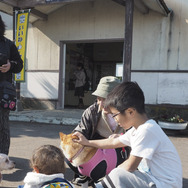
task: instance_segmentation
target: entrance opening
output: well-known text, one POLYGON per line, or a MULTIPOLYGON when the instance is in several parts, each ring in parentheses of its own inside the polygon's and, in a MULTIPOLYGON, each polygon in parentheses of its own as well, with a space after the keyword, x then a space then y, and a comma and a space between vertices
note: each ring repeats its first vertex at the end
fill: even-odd
POLYGON ((103 43, 66 43, 66 53, 65 86, 65 98, 64 103, 65 107, 77 107, 78 103, 78 97, 74 96, 75 88, 75 79, 74 72, 78 63, 82 63, 87 74, 89 78, 89 84, 90 82, 89 90, 84 92, 84 108, 92 104, 96 98, 95 96, 92 96, 92 92, 96 89, 100 79, 105 76, 116 76, 121 79, 120 71, 119 70, 121 66, 123 59, 123 42, 107 42, 103 43))

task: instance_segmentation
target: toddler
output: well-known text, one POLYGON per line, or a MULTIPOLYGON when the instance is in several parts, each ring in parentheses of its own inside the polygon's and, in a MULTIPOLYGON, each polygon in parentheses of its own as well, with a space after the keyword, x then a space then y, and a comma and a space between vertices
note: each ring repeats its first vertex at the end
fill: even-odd
POLYGON ((20 186, 17 188, 57 188, 55 187, 62 188, 73 188, 73 187, 68 181, 64 179, 65 166, 64 161, 64 157, 62 151, 58 148, 52 145, 43 145, 34 151, 32 158, 30 162, 33 169, 33 172, 28 172, 24 180, 25 185, 24 186, 20 186))

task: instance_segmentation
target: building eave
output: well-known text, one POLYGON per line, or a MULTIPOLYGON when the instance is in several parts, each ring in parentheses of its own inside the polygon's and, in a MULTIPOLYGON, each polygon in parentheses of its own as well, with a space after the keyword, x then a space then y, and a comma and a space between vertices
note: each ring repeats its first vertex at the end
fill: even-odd
MULTIPOLYGON (((168 15, 171 11, 166 4, 164 0, 134 0, 135 9, 136 7, 141 13, 145 14, 149 13, 149 10, 152 10, 161 14, 165 16, 169 16, 168 15)), ((126 4, 126 0, 112 0, 115 2, 123 6, 127 5, 126 4)))

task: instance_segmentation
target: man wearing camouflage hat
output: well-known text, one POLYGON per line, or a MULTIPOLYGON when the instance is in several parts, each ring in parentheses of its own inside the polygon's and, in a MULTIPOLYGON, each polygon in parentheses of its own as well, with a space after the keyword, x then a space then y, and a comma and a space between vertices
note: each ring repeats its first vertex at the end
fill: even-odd
MULTIPOLYGON (((82 116, 81 121, 77 127, 72 131, 75 132, 77 131, 83 134, 89 140, 106 138, 113 134, 119 134, 124 132, 124 131, 117 123, 112 117, 112 114, 108 114, 105 110, 104 107, 104 103, 107 96, 116 86, 120 84, 120 80, 117 78, 113 76, 106 76, 102 78, 101 78, 96 90, 91 94, 94 95, 98 98, 97 99, 94 103, 85 110, 82 116)), ((88 177, 84 176, 80 176, 77 170, 77 168, 72 168, 69 163, 69 165, 76 173, 75 179, 73 179, 72 183, 75 184, 79 185, 85 182, 86 181, 88 181, 88 177)))

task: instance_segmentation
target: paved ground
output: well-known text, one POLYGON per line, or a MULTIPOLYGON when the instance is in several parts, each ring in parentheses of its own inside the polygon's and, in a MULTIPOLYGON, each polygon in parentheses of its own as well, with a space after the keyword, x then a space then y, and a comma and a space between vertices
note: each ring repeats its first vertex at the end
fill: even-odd
MULTIPOLYGON (((10 158, 16 162, 16 168, 12 170, 3 172, 3 180, 1 185, 0 183, 0 188, 11 188, 16 187, 21 184, 23 184, 23 180, 27 172, 31 170, 29 166, 29 160, 31 156, 34 149, 44 144, 52 144, 59 147, 59 132, 62 131, 65 133, 70 133, 75 126, 73 125, 55 125, 47 124, 31 123, 15 122, 11 122, 10 128, 11 130, 11 140, 10 155, 9 153, 10 158)), ((166 132, 176 147, 179 153, 183 166, 183 178, 184 184, 183 188, 188 188, 188 134, 188 130, 181 132, 174 131, 166 132)), ((73 174, 68 167, 65 175, 68 180, 72 180, 73 174)))
POLYGON ((69 125, 77 125, 80 120, 82 114, 84 110, 85 109, 66 108, 67 109, 57 110, 32 110, 28 109, 21 111, 11 111, 10 114, 10 118, 9 116, 10 121, 28 122, 45 123, 50 124, 69 125))
MULTIPOLYGON (((3 171, 3 180, 1 184, 0 183, 0 187, 9 188, 17 187, 19 185, 23 184, 23 180, 27 172, 31 171, 29 164, 29 160, 32 154, 32 151, 36 148, 44 144, 51 144, 56 146, 59 147, 60 141, 59 136, 59 132, 62 131, 67 134, 70 133, 74 126, 58 125, 43 124, 35 123, 12 122, 11 122, 10 126, 11 132, 11 144, 9 156, 12 161, 13 159, 16 163, 16 168, 12 170, 8 171, 3 171)), ((69 168, 66 172, 66 177, 70 180, 71 180, 73 175, 69 168)))

